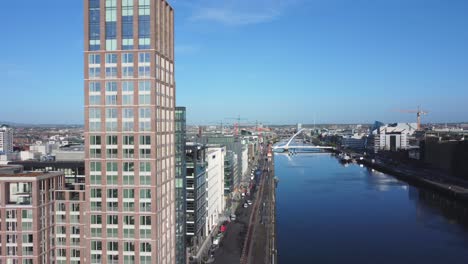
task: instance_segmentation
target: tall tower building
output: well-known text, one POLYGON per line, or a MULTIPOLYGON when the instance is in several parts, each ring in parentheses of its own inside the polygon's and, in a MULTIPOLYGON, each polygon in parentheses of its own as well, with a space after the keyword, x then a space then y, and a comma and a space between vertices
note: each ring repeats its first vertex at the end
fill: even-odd
POLYGON ((165 0, 84 0, 85 13, 85 57, 85 134, 86 200, 85 204, 86 232, 86 263, 175 263, 175 126, 174 122, 175 100, 174 59, 174 10, 165 0))
POLYGON ((13 152, 13 129, 6 125, 1 125, 0 128, 0 154, 8 154, 12 152, 13 152))

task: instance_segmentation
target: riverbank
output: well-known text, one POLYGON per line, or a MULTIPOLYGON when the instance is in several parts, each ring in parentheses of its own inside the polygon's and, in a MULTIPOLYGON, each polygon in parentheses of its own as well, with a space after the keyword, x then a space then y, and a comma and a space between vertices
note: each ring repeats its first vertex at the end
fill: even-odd
MULTIPOLYGON (((468 204, 468 182, 455 178, 428 170, 423 170, 407 166, 403 164, 398 166, 398 167, 377 159, 372 159, 361 157, 355 159, 356 162, 372 169, 389 174, 400 180, 407 182, 413 185, 431 189, 431 190, 436 191, 442 194, 461 201, 468 204)), ((345 155, 354 156, 353 153, 346 153, 345 155)))

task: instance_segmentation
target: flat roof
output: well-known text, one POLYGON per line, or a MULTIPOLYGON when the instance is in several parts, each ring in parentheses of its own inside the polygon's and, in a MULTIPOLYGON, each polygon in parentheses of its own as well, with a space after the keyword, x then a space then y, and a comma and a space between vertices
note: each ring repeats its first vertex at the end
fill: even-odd
POLYGON ((4 174, 0 174, 0 179, 9 178, 9 179, 14 178, 39 178, 41 177, 46 178, 58 176, 63 175, 65 174, 62 172, 23 172, 21 173, 14 173, 4 174))

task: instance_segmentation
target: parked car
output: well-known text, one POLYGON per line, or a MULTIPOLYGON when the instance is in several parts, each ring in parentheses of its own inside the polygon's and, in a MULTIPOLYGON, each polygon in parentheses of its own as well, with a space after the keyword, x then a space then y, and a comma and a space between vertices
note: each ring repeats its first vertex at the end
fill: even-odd
POLYGON ((247 204, 250 205, 252 205, 252 201, 251 200, 247 200, 247 204))
POLYGON ((233 221, 237 220, 236 219, 236 215, 235 214, 231 214, 230 216, 230 220, 233 221))
POLYGON ((243 206, 244 208, 248 208, 249 204, 248 206, 248 203, 244 203, 243 206))

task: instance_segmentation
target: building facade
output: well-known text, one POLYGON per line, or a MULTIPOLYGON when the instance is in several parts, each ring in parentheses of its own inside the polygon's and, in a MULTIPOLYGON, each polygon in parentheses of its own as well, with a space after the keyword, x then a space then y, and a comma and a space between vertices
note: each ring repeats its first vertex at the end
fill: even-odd
POLYGON ((54 238, 56 222, 55 219, 55 190, 60 190, 64 188, 65 182, 63 173, 57 172, 46 173, 38 172, 25 172, 16 170, 12 173, 0 174, 0 263, 12 264, 16 263, 35 264, 39 264, 56 263, 56 257, 54 238))
POLYGON ((208 207, 207 211, 206 230, 211 233, 219 224, 220 216, 224 211, 225 207, 224 190, 224 163, 225 159, 226 151, 225 147, 208 147, 205 160, 206 160, 207 164, 206 172, 207 176, 207 207, 208 207))
POLYGON ((175 132, 174 116, 175 104, 174 56, 174 10, 165 0, 84 0, 85 25, 84 30, 85 55, 84 53, 85 134, 86 201, 85 206, 86 239, 84 255, 88 263, 175 263, 175 132))
POLYGON ((186 206, 186 175, 187 169, 185 156, 186 150, 185 151, 186 139, 186 107, 176 107, 175 114, 175 123, 176 127, 175 132, 176 148, 175 152, 176 156, 176 196, 176 264, 185 264, 186 262, 186 206))
POLYGON ((12 152, 13 152, 13 129, 6 125, 1 125, 0 128, 0 154, 8 154, 12 152))
POLYGON ((206 227, 207 209, 206 173, 206 169, 207 165, 205 160, 206 156, 206 149, 204 145, 188 142, 186 145, 186 162, 187 166, 186 181, 186 190, 187 188, 186 197, 187 201, 186 208, 186 238, 189 245, 191 245, 194 250, 191 254, 197 253, 196 247, 202 243, 206 237, 207 233, 206 227))
POLYGON ((377 126, 373 128, 372 134, 370 135, 371 139, 370 138, 371 144, 367 147, 369 147, 376 153, 382 150, 389 151, 394 151, 403 150, 407 149, 410 145, 410 137, 414 134, 417 129, 417 123, 397 123, 384 125, 378 122, 377 121, 377 126))
POLYGON ((66 183, 72 184, 81 183, 85 184, 85 174, 84 161, 82 160, 80 161, 70 161, 66 162, 48 161, 26 161, 10 162, 9 164, 19 165, 23 166, 25 171, 34 171, 38 172, 40 171, 44 172, 55 171, 60 171, 64 173, 66 183))

